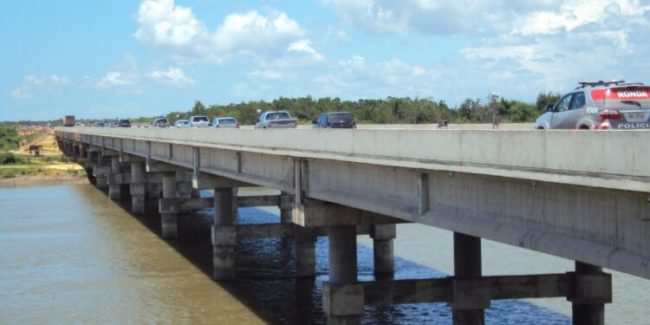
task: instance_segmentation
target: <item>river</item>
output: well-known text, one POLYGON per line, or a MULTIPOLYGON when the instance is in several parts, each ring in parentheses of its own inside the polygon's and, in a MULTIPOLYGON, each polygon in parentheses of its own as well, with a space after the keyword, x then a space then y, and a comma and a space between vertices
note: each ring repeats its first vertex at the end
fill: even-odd
MULTIPOLYGON (((296 279, 293 275, 293 260, 286 243, 275 239, 243 241, 238 246, 237 281, 220 283, 211 280, 210 209, 180 217, 179 241, 164 241, 159 236, 159 218, 154 214, 136 218, 128 213, 128 208, 109 200, 105 194, 86 184, 0 188, 0 324, 298 324, 323 323, 325 319, 321 307, 321 282, 327 280, 327 239, 320 237, 317 243, 317 277, 310 279, 296 279)), ((450 232, 420 225, 399 225, 395 245, 397 279, 439 277, 452 271, 452 237, 450 232)), ((572 270, 571 261, 483 240, 484 274, 556 273, 572 270)), ((493 301, 485 316, 488 324, 570 324, 570 305, 564 299, 493 301)), ((606 305, 607 324, 650 324, 645 314, 650 302, 650 281, 613 271, 614 303, 606 305)), ((366 324, 451 324, 451 313, 445 304, 410 304, 387 307, 366 307, 362 321, 366 324)), ((367 236, 359 236, 359 279, 372 279, 372 243, 367 236)), ((240 212, 240 223, 277 221, 277 209, 242 208, 240 212)))

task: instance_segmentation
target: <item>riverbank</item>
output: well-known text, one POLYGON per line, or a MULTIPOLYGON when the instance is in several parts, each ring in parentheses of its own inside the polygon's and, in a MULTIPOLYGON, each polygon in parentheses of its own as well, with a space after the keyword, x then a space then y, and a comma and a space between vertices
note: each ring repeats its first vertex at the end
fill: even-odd
POLYGON ((32 155, 18 151, 4 152, 0 153, 0 187, 28 186, 33 185, 44 185, 62 183, 73 183, 75 184, 87 182, 86 173, 83 167, 78 164, 71 161, 56 149, 43 152, 43 155, 37 156, 32 155))
POLYGON ((85 184, 89 182, 85 174, 70 174, 48 175, 44 175, 35 175, 17 176, 10 178, 0 178, 0 188, 22 187, 43 186, 62 184, 85 184))

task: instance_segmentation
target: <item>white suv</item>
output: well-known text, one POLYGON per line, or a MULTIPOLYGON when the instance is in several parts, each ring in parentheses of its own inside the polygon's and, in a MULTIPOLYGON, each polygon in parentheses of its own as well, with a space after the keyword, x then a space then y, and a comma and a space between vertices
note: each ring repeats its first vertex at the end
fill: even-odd
POLYGON ((627 83, 623 81, 580 82, 578 87, 573 91, 565 95, 554 105, 549 105, 546 112, 536 120, 536 128, 541 129, 650 129, 650 87, 640 83, 627 83))
POLYGON ((190 127, 195 127, 199 128, 208 127, 209 125, 209 120, 207 116, 199 115, 195 116, 191 116, 189 120, 190 127))

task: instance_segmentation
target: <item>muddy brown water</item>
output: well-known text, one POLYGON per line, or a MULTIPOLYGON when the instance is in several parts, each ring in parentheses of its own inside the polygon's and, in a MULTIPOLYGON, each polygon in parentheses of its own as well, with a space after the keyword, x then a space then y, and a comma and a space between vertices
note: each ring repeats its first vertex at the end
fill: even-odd
MULTIPOLYGON (((290 242, 274 239, 243 241, 238 245, 237 281, 220 283, 211 279, 210 225, 213 211, 209 209, 179 217, 180 240, 164 241, 159 236, 159 217, 154 213, 137 218, 128 213, 128 203, 119 204, 108 199, 106 194, 87 184, 0 188, 0 324, 296 324, 325 323, 321 305, 321 282, 327 280, 327 238, 320 238, 317 243, 317 274, 316 278, 300 279, 295 278, 290 242)), ((434 241, 448 235, 440 233, 423 232, 423 227, 399 226, 396 244, 396 258, 396 278, 420 278, 445 276, 434 265, 441 265, 444 271, 448 248, 434 241)), ((495 301, 486 313, 488 324, 569 324, 570 304, 555 300, 540 306, 524 301, 495 301)), ((451 313, 445 304, 414 304, 385 307, 366 307, 362 321, 366 324, 450 324, 451 313)), ((278 222, 277 209, 240 208, 240 223, 278 222)), ((372 251, 369 239, 360 237, 359 255, 359 279, 372 280, 372 251)), ((644 324, 641 312, 622 322, 628 324, 644 324)), ((650 289, 649 281, 628 276, 637 285, 641 283, 650 289)), ((637 307, 648 306, 648 295, 643 295, 637 307)), ((495 257, 488 254, 487 267, 488 271, 495 257)), ((153 204, 148 210, 156 210, 153 204)))

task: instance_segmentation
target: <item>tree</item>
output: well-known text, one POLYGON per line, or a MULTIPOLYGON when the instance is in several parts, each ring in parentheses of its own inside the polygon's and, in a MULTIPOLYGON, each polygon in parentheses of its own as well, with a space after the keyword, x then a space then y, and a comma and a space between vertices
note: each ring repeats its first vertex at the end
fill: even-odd
POLYGON ((507 101, 507 120, 510 122, 530 122, 534 120, 538 114, 534 105, 515 100, 507 101))
POLYGON ((202 103, 201 101, 197 100, 194 105, 191 111, 192 113, 192 115, 205 115, 206 113, 206 108, 202 103))
POLYGON ((558 93, 552 92, 540 92, 537 97, 536 104, 536 108, 538 113, 542 113, 542 112, 546 111, 546 106, 551 104, 555 104, 560 98, 562 96, 558 93))

